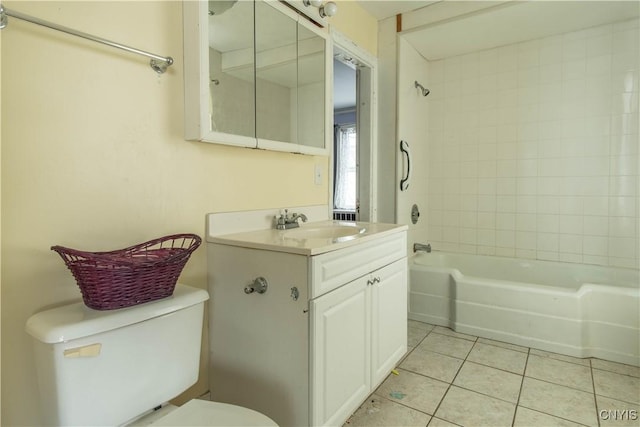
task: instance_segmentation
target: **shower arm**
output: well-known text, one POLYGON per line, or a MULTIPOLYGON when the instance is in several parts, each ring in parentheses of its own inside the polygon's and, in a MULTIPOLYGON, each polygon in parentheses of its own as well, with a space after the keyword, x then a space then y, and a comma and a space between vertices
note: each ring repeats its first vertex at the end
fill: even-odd
POLYGON ((99 37, 50 22, 18 12, 8 10, 0 4, 0 29, 6 28, 8 21, 7 16, 9 16, 58 31, 110 46, 116 48, 140 55, 151 58, 150 63, 151 68, 159 74, 165 73, 167 67, 173 64, 173 57, 165 57, 151 53, 115 42, 99 37))
POLYGON ((415 88, 417 88, 421 89, 422 95, 426 97, 430 92, 430 91, 431 90, 427 89, 417 81, 415 81, 415 88))

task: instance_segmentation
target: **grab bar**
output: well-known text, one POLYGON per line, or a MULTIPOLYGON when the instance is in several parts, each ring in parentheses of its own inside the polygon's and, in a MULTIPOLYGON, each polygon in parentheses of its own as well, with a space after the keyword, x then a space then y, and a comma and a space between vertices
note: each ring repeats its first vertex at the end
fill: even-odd
MULTIPOLYGON (((402 140, 400 142, 400 149, 402 153, 406 155, 406 174, 403 174, 403 177, 400 182, 400 190, 405 192, 408 188, 411 175, 410 158, 409 144, 406 141, 402 140)), ((404 161, 403 163, 403 171, 404 169, 404 161)))

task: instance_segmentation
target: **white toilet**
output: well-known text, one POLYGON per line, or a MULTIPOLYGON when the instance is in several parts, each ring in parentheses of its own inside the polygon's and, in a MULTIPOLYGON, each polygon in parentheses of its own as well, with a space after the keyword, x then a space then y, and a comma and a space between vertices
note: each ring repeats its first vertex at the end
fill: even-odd
POLYGON ((198 377, 204 303, 209 297, 206 291, 178 284, 172 297, 136 306, 112 311, 99 311, 88 308, 81 302, 60 307, 38 313, 29 318, 26 325, 27 332, 34 337, 36 364, 44 421, 52 425, 117 426, 124 425, 197 426, 277 426, 269 417, 252 410, 233 405, 199 400, 193 400, 174 410, 164 404, 178 395, 196 382, 198 377))

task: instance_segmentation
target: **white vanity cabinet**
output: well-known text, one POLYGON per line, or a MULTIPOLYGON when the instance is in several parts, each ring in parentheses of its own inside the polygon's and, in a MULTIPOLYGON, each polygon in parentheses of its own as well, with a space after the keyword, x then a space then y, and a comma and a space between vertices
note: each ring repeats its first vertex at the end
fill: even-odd
POLYGON ((342 425, 346 419, 384 379, 406 351, 407 334, 406 317, 407 295, 406 291, 407 277, 406 257, 357 279, 329 293, 311 301, 311 339, 312 395, 312 425, 342 425))
POLYGON ((209 240, 208 248, 210 305, 210 384, 212 400, 233 403, 257 410, 269 416, 281 426, 328 425, 342 425, 367 397, 384 379, 406 352, 407 330, 407 268, 405 227, 373 237, 318 254, 291 253, 276 245, 275 250, 230 244, 230 240, 209 240), (252 284, 257 277, 263 277, 269 283, 266 293, 245 293, 245 287, 252 284))

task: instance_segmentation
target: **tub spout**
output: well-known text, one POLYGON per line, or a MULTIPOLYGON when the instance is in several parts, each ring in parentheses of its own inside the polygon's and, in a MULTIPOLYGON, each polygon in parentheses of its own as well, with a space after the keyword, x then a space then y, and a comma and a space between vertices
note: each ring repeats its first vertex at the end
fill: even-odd
POLYGON ((418 251, 424 251, 428 253, 432 252, 431 251, 431 246, 430 244, 426 244, 414 243, 413 248, 414 253, 418 251))

